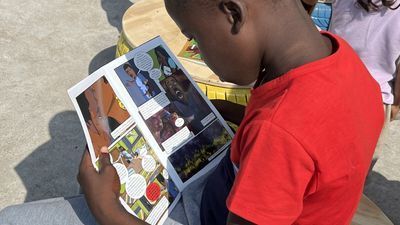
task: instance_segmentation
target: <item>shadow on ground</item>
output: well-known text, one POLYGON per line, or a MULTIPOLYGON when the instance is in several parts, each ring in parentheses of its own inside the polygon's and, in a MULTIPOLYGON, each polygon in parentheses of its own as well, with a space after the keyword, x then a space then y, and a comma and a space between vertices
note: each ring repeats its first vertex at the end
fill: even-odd
MULTIPOLYGON (((101 0, 101 5, 103 9, 106 13, 109 24, 117 29, 120 34, 122 30, 122 19, 125 12, 129 7, 133 5, 129 0, 117 0, 119 1, 111 0, 101 0)), ((114 59, 115 59, 116 46, 112 46, 105 49, 100 52, 91 60, 88 71, 90 74, 114 59)))
MULTIPOLYGON (((106 13, 109 24, 117 29, 120 34, 122 30, 122 18, 125 12, 129 7, 133 5, 129 0, 117 0, 119 1, 111 0, 101 0, 101 5, 103 9, 106 13)), ((115 59, 116 47, 115 45, 107 48, 98 53, 90 62, 88 70, 88 75, 94 72, 109 62, 115 59)))
POLYGON ((382 211, 389 217, 394 224, 400 224, 400 216, 399 212, 400 206, 400 181, 392 181, 387 179, 379 173, 372 171, 367 184, 365 187, 364 192, 373 202, 377 204, 382 211))
POLYGON ((111 25, 117 28, 117 29, 120 33, 122 30, 122 19, 124 12, 133 4, 128 0, 116 0, 118 1, 112 0, 101 0, 101 5, 103 9, 106 13, 107 14, 107 18, 110 24, 111 25))
MULTIPOLYGON (((61 196, 69 196, 78 194, 79 187, 76 181, 76 175, 85 143, 85 139, 79 119, 75 111, 67 111, 56 114, 48 124, 51 139, 37 148, 20 163, 14 168, 21 179, 27 191, 25 202, 61 196)), ((101 0, 101 6, 107 15, 108 22, 120 32, 122 29, 122 19, 124 12, 133 4, 127 0, 101 0)), ((91 61, 88 70, 90 74, 105 64, 114 59, 115 53, 115 46, 111 46, 98 53, 91 61)))
MULTIPOLYGON (((84 135, 77 115, 75 111, 65 111, 54 116, 49 123, 50 140, 36 149, 19 164, 15 168, 23 183, 27 191, 25 202, 61 196, 69 196, 78 194, 79 187, 76 181, 76 176, 78 169, 85 142, 84 135), (54 163, 58 166, 49 166, 54 163)), ((101 0, 101 5, 107 15, 109 23, 120 32, 122 29, 122 17, 124 13, 132 4, 129 0, 121 0, 117 1, 111 0, 101 0)), ((94 57, 90 62, 88 70, 89 74, 114 59, 115 53, 115 45, 103 50, 94 57)))
POLYGON ((49 130, 51 139, 37 148, 19 164, 15 168, 27 191, 25 202, 61 196, 70 196, 78 193, 78 185, 76 181, 76 176, 80 160, 84 147, 84 135, 76 112, 72 111, 66 111, 57 114, 52 118, 49 124, 49 130))
POLYGON ((112 46, 103 50, 96 55, 91 61, 89 65, 88 72, 89 75, 109 62, 115 59, 116 46, 112 46))

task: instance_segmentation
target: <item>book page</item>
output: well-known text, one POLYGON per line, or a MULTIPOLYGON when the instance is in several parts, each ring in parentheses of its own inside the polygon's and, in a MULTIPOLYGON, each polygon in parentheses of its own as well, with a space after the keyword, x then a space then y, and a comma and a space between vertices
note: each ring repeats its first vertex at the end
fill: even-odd
MULTIPOLYGON (((68 91, 81 120, 94 164, 97 162, 100 146, 108 146, 114 160, 118 160, 118 157, 135 158, 139 153, 130 141, 135 135, 128 133, 134 130, 146 141, 151 157, 156 160, 156 165, 163 167, 171 180, 180 192, 185 187, 217 165, 229 147, 233 137, 233 133, 224 120, 163 41, 158 37, 140 46, 123 56, 112 61, 68 91)), ((135 169, 129 170, 134 172, 126 173, 122 166, 129 167, 126 163, 119 163, 119 171, 121 176, 136 177, 133 181, 127 180, 132 190, 128 188, 120 194, 125 194, 126 202, 132 203, 141 198, 145 186, 143 180, 138 178, 137 173, 135 169), (133 189, 138 190, 137 196, 133 193, 133 189)), ((137 164, 133 167, 140 165, 143 171, 154 167, 154 162, 148 157, 143 156, 144 164, 137 164)), ((159 211, 161 206, 155 208, 159 211)), ((155 213, 146 215, 151 216, 155 213)))
POLYGON ((109 82, 110 79, 103 70, 99 70, 69 90, 70 96, 80 119, 88 144, 89 149, 91 153, 93 163, 95 162, 99 155, 101 147, 105 146, 109 146, 119 138, 130 127, 134 124, 134 121, 119 98, 118 98, 109 82))
POLYGON ((79 116, 87 141, 93 165, 97 170, 99 166, 98 160, 101 147, 108 146, 111 161, 116 170, 119 177, 121 186, 120 195, 120 201, 127 211, 140 219, 147 221, 151 224, 161 224, 168 213, 180 198, 179 190, 173 181, 139 128, 136 124, 134 119, 127 110, 109 81, 114 78, 103 70, 99 70, 69 90, 70 96, 79 116))
POLYGON ((115 73, 119 80, 119 84, 125 92, 132 104, 126 103, 128 109, 134 116, 138 116, 135 121, 144 120, 143 130, 148 130, 157 146, 155 150, 161 158, 180 190, 184 189, 189 183, 208 171, 217 164, 229 146, 233 135, 226 123, 179 62, 159 37, 129 52, 124 58, 113 62, 109 69, 115 73), (169 69, 165 69, 166 61, 170 65, 169 69))
POLYGON ((179 193, 178 189, 172 180, 171 180, 167 171, 161 164, 158 158, 141 133, 137 126, 133 126, 120 140, 110 147, 109 151, 113 165, 116 169, 120 179, 121 188, 120 191, 120 200, 131 213, 140 219, 152 224, 158 224, 163 216, 177 197, 179 193))

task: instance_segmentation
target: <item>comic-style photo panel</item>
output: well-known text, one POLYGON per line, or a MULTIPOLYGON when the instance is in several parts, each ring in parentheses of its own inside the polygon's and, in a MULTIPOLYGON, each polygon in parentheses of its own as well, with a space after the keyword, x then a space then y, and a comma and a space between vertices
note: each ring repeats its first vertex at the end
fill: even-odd
POLYGON ((174 105, 170 104, 153 115, 145 121, 147 126, 148 126, 154 137, 159 144, 161 144, 177 133, 188 125, 188 120, 182 117, 182 115, 174 105))
POLYGON ((154 52, 155 56, 156 54, 156 59, 163 76, 166 77, 170 76, 176 73, 179 69, 175 62, 174 61, 167 52, 162 46, 159 46, 150 52, 154 52))
POLYGON ((111 145, 121 134, 125 132, 127 128, 133 124, 133 122, 124 106, 115 94, 112 88, 105 77, 103 76, 95 82, 82 93, 75 98, 77 102, 87 128, 93 147, 97 159, 101 147, 111 145))
POLYGON ((169 156, 169 160, 180 178, 184 183, 210 163, 214 159, 227 149, 231 142, 232 138, 225 128, 222 125, 219 121, 215 121, 210 125, 202 132, 192 139, 177 151, 169 156))
POLYGON ((184 74, 182 70, 178 70, 170 76, 166 77, 160 81, 162 87, 173 108, 175 108, 177 113, 186 121, 189 128, 194 134, 196 134, 203 130, 206 126, 216 118, 215 114, 213 113, 211 109, 198 92, 193 85, 189 80, 184 74))
POLYGON ((196 134, 203 130, 207 125, 213 121, 216 117, 209 106, 201 96, 198 91, 187 77, 181 68, 178 67, 177 64, 164 48, 160 45, 149 52, 156 54, 156 66, 158 63, 161 74, 159 81, 162 90, 171 106, 169 107, 175 109, 177 114, 184 120, 190 131, 196 134))
POLYGON ((174 60, 163 47, 159 45, 146 52, 140 52, 133 55, 133 58, 118 66, 115 71, 129 93, 138 109, 140 114, 162 150, 166 152, 168 155, 177 150, 183 144, 205 129, 211 123, 217 119, 211 108, 202 97, 199 92, 174 60))
POLYGON ((137 106, 141 106, 149 100, 158 95, 161 91, 155 80, 158 80, 152 78, 155 72, 151 70, 153 66, 152 64, 153 60, 149 54, 143 53, 141 60, 145 61, 146 59, 147 64, 137 60, 137 58, 131 60, 127 62, 115 69, 115 71, 131 97, 137 106))
POLYGON ((166 169, 162 166, 153 150, 146 141, 137 127, 125 134, 115 145, 111 147, 109 151, 113 165, 116 169, 121 182, 120 197, 123 205, 128 208, 138 218, 145 221, 150 224, 158 224, 160 220, 167 211, 169 207, 175 200, 179 193, 178 189, 170 178, 166 169))

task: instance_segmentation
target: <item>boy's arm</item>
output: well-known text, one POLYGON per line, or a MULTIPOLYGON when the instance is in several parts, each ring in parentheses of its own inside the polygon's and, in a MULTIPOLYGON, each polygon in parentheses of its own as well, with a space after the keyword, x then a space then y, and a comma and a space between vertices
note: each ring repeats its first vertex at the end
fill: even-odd
POLYGON ((111 165, 109 155, 106 147, 102 147, 102 152, 107 152, 101 154, 99 158, 101 167, 99 172, 96 171, 92 164, 88 150, 85 150, 79 170, 78 179, 85 196, 89 208, 99 224, 104 225, 146 225, 146 223, 129 214, 122 206, 119 201, 119 192, 120 188, 119 179, 117 174, 115 168, 111 165))
POLYGON ((252 225, 255 223, 252 223, 244 219, 239 216, 238 216, 233 213, 229 212, 227 220, 227 225, 252 225))
POLYGON ((395 78, 394 87, 394 102, 391 109, 391 120, 394 120, 399 113, 400 109, 400 59, 399 62, 397 66, 397 73, 395 78))
POLYGON ((216 108, 220 113, 224 119, 233 123, 237 125, 240 125, 245 113, 245 106, 228 101, 224 100, 211 100, 211 101, 216 108))

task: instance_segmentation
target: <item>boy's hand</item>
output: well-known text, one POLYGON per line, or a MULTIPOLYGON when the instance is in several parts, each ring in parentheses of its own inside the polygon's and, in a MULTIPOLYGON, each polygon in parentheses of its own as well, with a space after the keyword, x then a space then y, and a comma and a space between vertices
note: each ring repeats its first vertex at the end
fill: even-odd
POLYGON ((111 165, 108 153, 102 153, 105 151, 107 152, 107 148, 103 147, 101 150, 101 154, 99 159, 100 165, 100 169, 99 174, 95 169, 92 163, 88 150, 86 149, 81 162, 78 176, 78 180, 84 193, 89 207, 96 218, 97 218, 102 214, 107 214, 107 208, 111 207, 115 207, 119 204, 118 200, 119 190, 119 185, 120 187, 118 176, 114 167, 111 165))
POLYGON ((255 224, 251 222, 244 219, 239 216, 234 214, 235 213, 229 212, 226 225, 251 225, 255 224))
POLYGON ((102 152, 99 158, 100 166, 99 172, 96 171, 92 163, 88 150, 86 149, 79 168, 78 180, 84 193, 87 203, 94 216, 100 224, 105 225, 111 224, 115 225, 136 224, 145 224, 134 217, 125 211, 119 201, 119 195, 120 187, 119 178, 114 167, 111 165, 107 147, 102 147, 101 152, 102 152))

